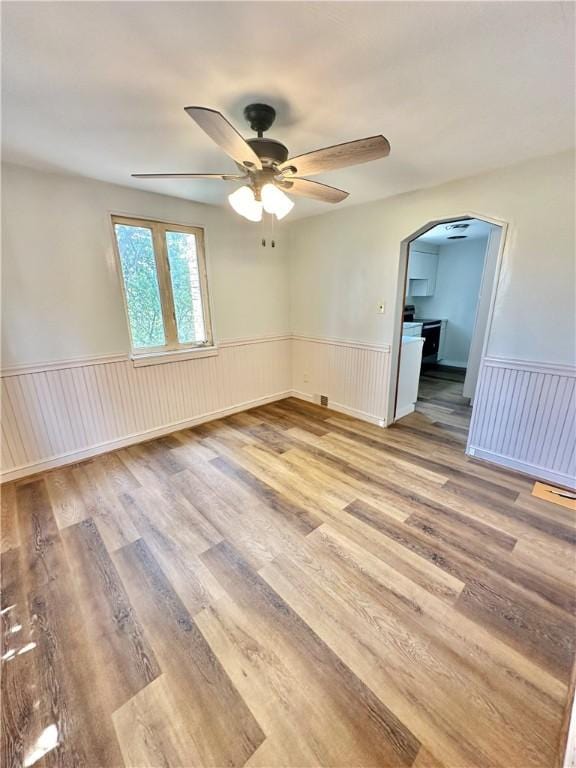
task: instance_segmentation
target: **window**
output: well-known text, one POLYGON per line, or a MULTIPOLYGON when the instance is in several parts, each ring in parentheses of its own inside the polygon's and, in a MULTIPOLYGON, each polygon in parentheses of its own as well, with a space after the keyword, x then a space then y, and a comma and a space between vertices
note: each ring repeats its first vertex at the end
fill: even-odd
POLYGON ((134 357, 151 356, 171 352, 178 353, 212 344, 202 229, 152 221, 112 216, 116 249, 121 274, 134 357))

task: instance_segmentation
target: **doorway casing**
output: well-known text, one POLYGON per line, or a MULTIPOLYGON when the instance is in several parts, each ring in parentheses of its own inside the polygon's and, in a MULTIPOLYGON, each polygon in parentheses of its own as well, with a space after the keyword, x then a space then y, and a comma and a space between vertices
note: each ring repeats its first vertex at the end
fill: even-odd
MULTIPOLYGON (((387 399, 386 425, 394 424, 399 372, 400 352, 409 252, 410 244, 419 237, 438 225, 474 219, 485 222, 500 228, 500 236, 490 295, 489 309, 483 336, 480 364, 486 355, 491 329, 504 249, 506 241, 508 226, 507 222, 484 215, 472 212, 468 212, 450 216, 445 216, 430 221, 409 235, 401 241, 395 306, 396 308, 394 321, 393 338, 391 347, 389 389, 387 399)), ((474 335, 478 331, 475 326, 474 335)), ((484 281, 484 273, 481 280, 484 281)))

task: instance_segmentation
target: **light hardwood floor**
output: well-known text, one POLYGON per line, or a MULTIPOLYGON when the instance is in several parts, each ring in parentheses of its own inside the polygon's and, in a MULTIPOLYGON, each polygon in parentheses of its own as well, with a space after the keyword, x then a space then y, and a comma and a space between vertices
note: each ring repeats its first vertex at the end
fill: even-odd
POLYGON ((430 366, 424 368, 420 376, 416 410, 427 416, 443 428, 458 433, 464 437, 468 434, 472 410, 470 404, 470 399, 462 396, 463 385, 466 373, 465 369, 456 368, 452 369, 440 366, 430 366))
POLYGON ((317 406, 289 399, 5 486, 2 494, 3 766, 246 766, 257 768, 316 766, 550 768, 555 765, 574 652, 575 526, 569 511, 530 496, 531 481, 466 459, 463 452, 465 425, 461 404, 419 404, 420 410, 386 431, 317 406))

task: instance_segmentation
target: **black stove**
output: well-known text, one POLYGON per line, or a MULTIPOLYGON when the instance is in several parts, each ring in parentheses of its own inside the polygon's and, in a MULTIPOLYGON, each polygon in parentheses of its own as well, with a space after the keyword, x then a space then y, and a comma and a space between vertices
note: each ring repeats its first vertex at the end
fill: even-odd
POLYGON ((415 322, 422 323, 422 336, 424 339, 422 358, 422 364, 432 364, 438 362, 438 354, 442 321, 439 319, 415 318, 415 305, 405 305, 404 309, 403 318, 404 322, 415 322))

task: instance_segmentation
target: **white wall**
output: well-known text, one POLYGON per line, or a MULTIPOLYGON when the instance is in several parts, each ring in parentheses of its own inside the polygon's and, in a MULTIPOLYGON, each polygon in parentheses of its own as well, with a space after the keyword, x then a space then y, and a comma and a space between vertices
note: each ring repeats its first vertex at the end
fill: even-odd
POLYGON ((179 199, 135 190, 83 178, 41 172, 5 164, 2 175, 3 233, 2 328, 3 367, 129 352, 129 337, 113 255, 110 222, 111 211, 204 227, 206 231, 206 251, 215 338, 221 340, 280 334, 288 332, 287 275, 282 233, 278 233, 276 249, 261 248, 261 229, 235 216, 234 212, 179 199))
POLYGON ((439 253, 435 290, 434 295, 427 297, 413 297, 418 317, 446 319, 447 323, 442 364, 462 367, 466 367, 473 333, 487 242, 487 237, 468 241, 458 241, 442 245, 439 249, 439 253))
POLYGON ((574 223, 574 152, 567 152, 439 186, 290 223, 291 323, 297 334, 355 340, 377 344, 391 344, 394 325, 394 309, 401 241, 429 221, 471 213, 505 220, 509 225, 488 352, 492 355, 570 364, 575 362, 574 223), (386 314, 377 314, 377 303, 386 301, 386 314), (558 307, 562 307, 562 328, 559 323, 558 307))

